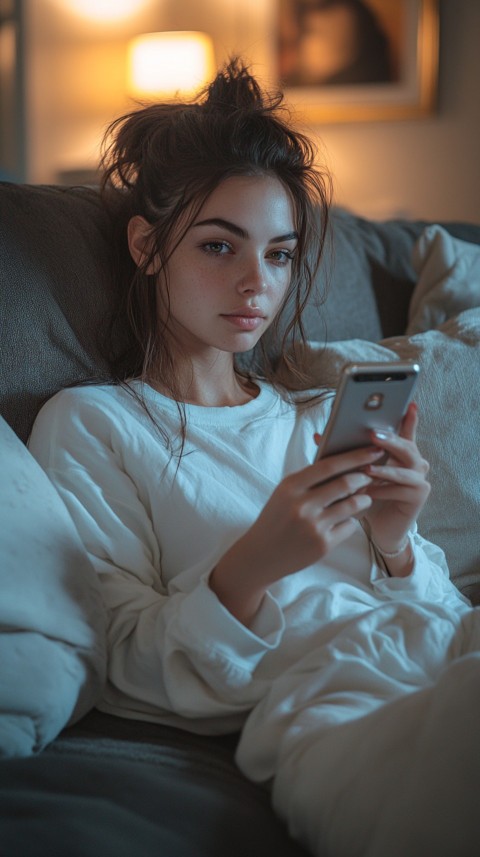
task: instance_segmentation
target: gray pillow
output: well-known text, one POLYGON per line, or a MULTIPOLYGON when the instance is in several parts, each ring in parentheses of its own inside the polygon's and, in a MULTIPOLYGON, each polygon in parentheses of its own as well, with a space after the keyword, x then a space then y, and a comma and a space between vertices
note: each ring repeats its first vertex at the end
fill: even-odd
POLYGON ((94 705, 102 690, 105 674, 105 620, 95 574, 64 504, 45 474, 6 422, 0 418, 0 518, 2 529, 0 551, 0 756, 26 756, 39 751, 55 738, 62 728, 80 718, 94 705))

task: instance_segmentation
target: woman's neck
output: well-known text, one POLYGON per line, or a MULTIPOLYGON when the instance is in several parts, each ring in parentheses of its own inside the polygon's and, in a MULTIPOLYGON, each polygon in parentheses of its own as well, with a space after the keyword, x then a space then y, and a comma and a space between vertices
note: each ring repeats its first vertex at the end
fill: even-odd
POLYGON ((222 361, 217 360, 209 364, 197 365, 192 365, 176 373, 174 392, 162 381, 161 377, 150 376, 147 381, 154 389, 169 397, 173 397, 186 404, 200 405, 206 407, 232 407, 245 404, 259 395, 259 388, 255 383, 237 373, 231 363, 228 367, 219 365, 222 361))
POLYGON ((245 404, 255 398, 259 393, 259 389, 257 385, 245 378, 237 377, 235 384, 228 389, 221 390, 213 387, 208 389, 204 387, 200 389, 192 385, 182 400, 187 404, 201 405, 207 407, 233 407, 245 404))

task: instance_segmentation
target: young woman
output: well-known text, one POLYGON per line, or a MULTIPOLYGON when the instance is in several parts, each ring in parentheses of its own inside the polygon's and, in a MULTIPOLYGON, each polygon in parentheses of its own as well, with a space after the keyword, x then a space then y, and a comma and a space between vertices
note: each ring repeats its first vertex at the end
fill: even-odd
MULTIPOLYGON (((418 414, 412 404, 397 435, 373 435, 371 446, 312 463, 329 408, 323 397, 298 404, 272 383, 273 371, 264 353, 262 378, 240 369, 235 358, 255 348, 268 329, 301 338, 301 315, 321 253, 328 215, 328 179, 314 168, 314 150, 284 117, 279 98, 268 99, 245 68, 234 60, 194 103, 150 106, 116 121, 106 159, 106 184, 128 209, 128 245, 137 270, 120 309, 129 325, 129 344, 112 373, 112 382, 61 391, 40 411, 29 445, 63 496, 99 576, 108 615, 109 669, 101 709, 121 716, 156 721, 210 734, 242 730, 237 761, 251 779, 273 782, 274 805, 314 853, 341 854, 365 835, 370 813, 354 808, 365 792, 351 744, 362 747, 363 761, 371 743, 370 722, 377 724, 371 758, 391 733, 376 714, 432 685, 462 648, 461 625, 476 613, 450 582, 442 552, 416 534, 416 519, 428 496, 427 467, 414 441, 418 414), (341 794, 345 802, 340 815, 333 810, 341 794)), ((389 779, 384 759, 377 769, 389 779)))

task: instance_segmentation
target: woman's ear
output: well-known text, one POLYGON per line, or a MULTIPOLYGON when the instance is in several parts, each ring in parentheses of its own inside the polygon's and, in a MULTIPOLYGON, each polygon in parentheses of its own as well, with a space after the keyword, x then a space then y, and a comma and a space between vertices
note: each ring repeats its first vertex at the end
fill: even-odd
MULTIPOLYGON (((128 243, 130 253, 137 267, 142 267, 150 256, 152 243, 151 226, 141 215, 136 215, 129 220, 127 229, 128 243)), ((145 274, 156 274, 156 268, 155 261, 152 261, 146 269, 145 274)))

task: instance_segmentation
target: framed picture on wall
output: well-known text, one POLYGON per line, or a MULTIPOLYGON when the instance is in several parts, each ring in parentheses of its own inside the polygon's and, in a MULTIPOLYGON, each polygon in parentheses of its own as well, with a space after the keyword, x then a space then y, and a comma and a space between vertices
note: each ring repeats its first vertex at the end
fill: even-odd
POLYGON ((427 115, 435 109, 438 71, 439 33, 438 0, 277 0, 277 28, 276 51, 278 79, 286 94, 287 100, 305 122, 317 124, 328 123, 409 119, 427 115))

